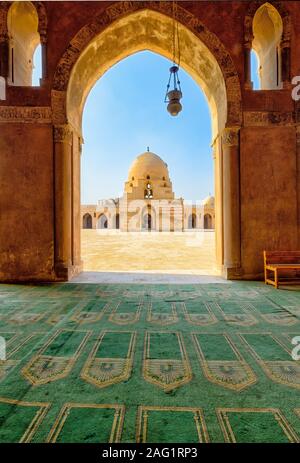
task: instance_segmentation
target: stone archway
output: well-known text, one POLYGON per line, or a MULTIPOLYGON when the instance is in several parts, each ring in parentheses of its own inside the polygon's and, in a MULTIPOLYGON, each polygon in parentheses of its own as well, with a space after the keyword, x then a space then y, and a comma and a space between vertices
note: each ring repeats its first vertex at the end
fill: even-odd
POLYGON ((148 212, 144 214, 142 220, 142 230, 144 230, 151 231, 151 230, 153 226, 152 214, 149 212, 148 212))
POLYGON ((101 214, 98 218, 97 223, 97 229, 107 229, 108 227, 108 219, 106 215, 105 214, 101 214))
POLYGON ((85 229, 92 229, 92 218, 91 214, 87 213, 85 214, 84 215, 82 221, 82 228, 85 229))
MULTIPOLYGON (((47 17, 45 5, 42 1, 30 1, 36 9, 39 19, 38 30, 41 36, 45 38, 46 42, 47 32, 47 17)), ((0 35, 4 36, 8 34, 7 25, 7 21, 6 19, 8 11, 14 2, 12 1, 0 1, 0 13, 3 17, 4 20, 0 21, 3 29, 0 29, 0 35)))
MULTIPOLYGON (((82 139, 81 123, 83 108, 89 92, 97 80, 114 64, 132 54, 144 50, 153 51, 171 59, 170 46, 173 28, 172 13, 172 4, 168 2, 118 2, 105 10, 89 24, 82 28, 72 40, 58 64, 55 74, 52 92, 52 108, 54 128, 56 183, 56 226, 55 261, 56 274, 61 278, 68 278, 80 269, 80 255, 74 242, 80 242, 79 229, 75 219, 81 204, 73 202, 79 187, 80 171, 80 155, 82 139), (74 210, 74 216, 66 218, 70 210, 74 210), (74 191, 70 196, 66 195, 66 191, 74 191)), ((213 138, 212 142, 215 168, 215 195, 217 207, 216 221, 217 265, 223 268, 227 276, 238 275, 240 266, 239 167, 239 129, 241 125, 241 93, 239 79, 232 59, 221 42, 200 20, 179 6, 176 13, 181 41, 181 65, 201 87, 207 98, 211 113, 213 138)))
POLYGON ((188 229, 195 229, 197 226, 197 217, 195 213, 191 213, 188 218, 188 229))
POLYGON ((118 212, 115 216, 114 225, 116 229, 120 229, 120 215, 118 212))
MULTIPOLYGON (((147 49, 171 58, 170 44, 173 24, 172 19, 172 3, 166 2, 136 1, 138 2, 119 2, 109 7, 92 21, 81 29, 71 41, 57 66, 53 81, 52 100, 53 119, 55 123, 60 124, 70 123, 77 132, 81 135, 81 117, 86 97, 96 81, 114 64, 124 58, 138 51, 147 49), (91 50, 98 51, 100 46, 101 51, 102 63, 93 60, 92 55, 88 56, 91 50), (83 72, 88 72, 88 79, 79 89, 80 76, 83 72), (76 96, 69 90, 77 84, 79 92, 76 96), (161 26, 154 34, 153 23, 161 26), (83 69, 81 64, 88 59, 88 67, 83 69), (98 70, 91 72, 91 65, 98 70), (108 49, 104 49, 104 42, 108 45, 108 49), (72 101, 72 96, 77 99, 72 101)), ((214 136, 218 134, 221 128, 228 126, 240 126, 242 121, 241 102, 241 92, 239 78, 231 57, 216 35, 209 31, 205 25, 196 17, 181 7, 177 6, 177 20, 179 25, 182 43, 181 58, 181 64, 200 85, 208 98, 211 110, 214 104, 213 120, 216 113, 223 115, 219 117, 218 128, 213 128, 214 136), (206 64, 206 76, 202 75, 204 70, 200 68, 200 64, 206 64), (192 45, 197 45, 189 50, 186 49, 192 45)))
POLYGON ((212 216, 209 214, 205 214, 204 217, 204 229, 212 229, 212 216))
POLYGON ((244 54, 245 58, 244 61, 245 89, 252 89, 251 76, 251 56, 250 54, 254 37, 253 30, 253 22, 255 14, 262 6, 267 5, 276 10, 280 16, 282 21, 282 34, 280 46, 281 50, 281 74, 283 87, 289 87, 291 78, 290 73, 291 47, 292 23, 290 14, 282 1, 266 1, 260 0, 251 2, 244 18, 244 54))
MULTIPOLYGON (((1 65, 0 71, 0 75, 6 78, 8 77, 9 67, 8 52, 9 54, 9 36, 8 31, 7 16, 10 9, 14 2, 12 1, 0 1, 0 49, 4 59, 1 65)), ((48 38, 47 36, 48 22, 46 10, 44 2, 40 1, 29 1, 35 8, 38 18, 38 32, 40 37, 40 41, 42 52, 42 84, 46 80, 48 76, 47 61, 47 42, 48 38)))

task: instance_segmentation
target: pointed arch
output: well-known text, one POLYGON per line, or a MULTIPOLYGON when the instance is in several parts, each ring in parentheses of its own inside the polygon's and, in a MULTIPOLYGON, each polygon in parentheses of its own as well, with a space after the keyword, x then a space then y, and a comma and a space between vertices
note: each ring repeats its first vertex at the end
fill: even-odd
MULTIPOLYGON (((29 3, 32 3, 36 9, 38 17, 38 31, 41 37, 47 37, 47 32, 48 24, 46 8, 45 7, 44 2, 38 1, 33 1, 29 3)), ((10 1, 0 1, 0 35, 4 37, 8 34, 7 22, 7 15, 10 8, 14 2, 10 1)))
POLYGON ((245 62, 245 86, 251 88, 251 73, 250 50, 254 50, 257 54, 260 64, 260 75, 261 89, 272 90, 280 88, 290 83, 290 44, 292 27, 290 14, 283 2, 273 1, 266 2, 262 1, 256 1, 251 3, 244 20, 244 32, 245 62))
POLYGON ((115 227, 116 229, 120 229, 120 213, 116 213, 115 220, 115 227))
MULTIPOLYGON (((71 41, 64 54, 59 62, 54 75, 52 98, 53 119, 56 124, 70 123, 81 136, 81 115, 85 100, 91 88, 104 72, 115 63, 135 52, 147 49, 152 50, 170 59, 170 48, 172 25, 172 6, 170 2, 139 1, 135 2, 120 2, 109 7, 92 21, 81 29, 71 41), (85 86, 81 85, 83 72, 89 69, 89 75, 85 75, 85 86), (128 34, 128 30, 137 30, 133 42, 133 34, 128 34), (98 70, 92 73, 93 61, 98 70)), ((207 96, 212 114, 214 138, 226 126, 241 126, 241 94, 239 78, 232 59, 219 39, 195 16, 178 5, 177 16, 182 44, 182 67, 190 73, 200 85, 207 96)))
POLYGON ((84 213, 82 227, 84 229, 92 229, 92 218, 91 214, 87 213, 85 215, 84 213))
POLYGON ((252 47, 257 54, 259 62, 259 77, 262 89, 268 90, 281 88, 282 84, 281 63, 281 50, 280 46, 283 32, 283 24, 282 19, 277 9, 267 1, 265 4, 258 8, 253 18, 253 36, 252 47))
POLYGON ((207 213, 204 216, 204 229, 212 229, 213 227, 212 222, 212 218, 211 214, 207 213))
POLYGON ((7 26, 9 42, 9 67, 8 82, 10 85, 23 86, 32 86, 33 56, 36 49, 40 42, 40 36, 38 30, 38 25, 39 21, 37 11, 34 5, 29 1, 19 2, 17 1, 12 3, 8 11, 7 18, 7 26))
MULTIPOLYGON (((9 85, 31 85, 31 71, 28 65, 32 65, 32 59, 35 50, 40 43, 42 49, 42 78, 47 78, 47 29, 48 25, 46 8, 43 2, 37 1, 18 1, 14 2, 10 1, 0 1, 0 35, 2 42, 3 55, 0 61, 0 75, 8 79, 9 85), (11 28, 11 16, 14 9, 27 10, 27 15, 20 19, 19 23, 22 23, 21 31, 17 32, 15 40, 22 43, 23 53, 21 53, 21 63, 16 65, 24 68, 23 72, 18 71, 19 76, 13 83, 11 70, 12 64, 12 39, 14 39, 11 28), (23 35, 26 31, 23 29, 25 24, 27 31, 25 39, 23 35), (31 32, 31 37, 27 35, 33 25, 31 32), (26 56, 27 58, 27 67, 26 64, 26 56)), ((17 46, 17 58, 20 51, 17 46)))
POLYGON ((195 214, 194 212, 190 214, 188 218, 188 229, 193 229, 197 228, 197 219, 196 212, 195 214))
MULTIPOLYGON (((81 143, 83 139, 81 126, 82 114, 88 93, 99 78, 116 63, 138 51, 149 50, 170 59, 172 54, 170 48, 172 40, 173 23, 171 2, 138 1, 134 2, 115 2, 93 18, 91 22, 82 27, 69 43, 57 65, 52 83, 51 101, 54 130, 54 148, 57 153, 63 152, 66 159, 72 150, 75 157, 79 156, 81 143), (71 144, 71 139, 77 139, 78 143, 71 144)), ((213 33, 192 13, 178 6, 176 19, 181 40, 181 65, 200 86, 207 98, 211 114, 213 138, 212 142, 215 152, 216 197, 220 208, 216 226, 216 251, 218 266, 226 265, 226 270, 240 267, 240 240, 239 191, 236 187, 239 183, 239 132, 242 122, 241 91, 239 77, 232 58, 218 37, 213 33), (222 178, 226 170, 228 178, 225 185, 222 178), (228 153, 223 159, 221 155, 222 149, 228 153), (223 221, 223 214, 229 216, 227 222, 223 221), (225 203, 227 209, 223 212, 225 203)), ((56 224, 59 231, 55 245, 55 267, 58 274, 65 272, 65 267, 69 265, 67 260, 59 261, 60 236, 67 236, 70 225, 62 220, 57 207, 56 224)), ((171 230, 178 226, 175 211, 171 209, 170 226, 171 230)), ((63 174, 66 183, 71 183, 68 164, 62 166, 63 174)), ((61 190, 56 200, 67 201, 65 191, 61 190)), ((73 240, 80 240, 77 226, 73 240)), ((73 204, 73 211, 79 210, 79 204, 73 204)), ((55 175, 61 175, 57 164, 55 175)), ((78 188, 74 183, 73 188, 78 188)))
POLYGON ((104 214, 100 214, 97 221, 97 229, 108 229, 108 219, 106 215, 104 214))

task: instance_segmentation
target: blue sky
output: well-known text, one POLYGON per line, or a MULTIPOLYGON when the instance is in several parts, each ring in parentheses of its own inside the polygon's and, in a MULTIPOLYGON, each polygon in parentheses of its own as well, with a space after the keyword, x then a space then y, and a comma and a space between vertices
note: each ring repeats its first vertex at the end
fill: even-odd
POLYGON ((40 81, 39 80, 41 76, 41 45, 38 45, 34 53, 33 60, 33 66, 32 81, 32 85, 34 86, 38 86, 40 85, 40 81))
MULTIPOLYGON (((81 176, 81 203, 86 204, 94 204, 99 199, 115 197, 122 195, 129 168, 135 157, 145 151, 148 146, 168 164, 174 191, 176 196, 195 201, 214 193, 213 164, 211 153, 211 127, 210 114, 206 99, 201 89, 187 73, 180 68, 180 77, 183 94, 183 111, 175 118, 168 114, 164 100, 169 73, 170 62, 159 55, 149 52, 141 52, 131 56, 112 67, 95 85, 88 96, 83 115, 83 133, 85 142, 83 146, 81 176)), ((41 55, 39 46, 34 57, 33 85, 39 85, 41 55)), ((259 89, 257 70, 258 63, 256 55, 251 53, 253 89, 259 89)))
POLYGON ((90 93, 85 106, 83 120, 83 133, 85 142, 82 155, 82 203, 92 203, 102 198, 116 197, 122 194, 124 182, 127 178, 129 168, 135 157, 146 150, 147 146, 167 162, 176 197, 183 197, 190 200, 202 199, 213 191, 213 164, 210 145, 211 141, 211 126, 209 109, 204 95, 199 87, 188 74, 180 69, 180 76, 183 95, 183 111, 176 117, 169 116, 164 100, 169 73, 170 62, 164 58, 151 52, 141 52, 127 58, 113 67, 99 80, 90 93))
POLYGON ((253 83, 253 90, 259 90, 260 88, 259 74, 258 73, 259 62, 257 54, 252 49, 251 56, 251 79, 253 83))

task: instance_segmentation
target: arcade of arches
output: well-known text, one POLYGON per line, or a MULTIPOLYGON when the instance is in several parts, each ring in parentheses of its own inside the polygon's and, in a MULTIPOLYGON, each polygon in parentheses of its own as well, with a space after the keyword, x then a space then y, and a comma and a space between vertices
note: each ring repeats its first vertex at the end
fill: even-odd
MULTIPOLYGON (((56 2, 25 2, 20 14, 29 16, 28 29, 20 30, 16 16, 18 11, 13 2, 0 2, 0 75, 6 80, 6 99, 0 102, 0 182, 1 186, 0 259, 0 281, 58 281, 70 279, 81 270, 80 237, 82 218, 80 211, 80 156, 84 135, 81 129, 82 112, 89 91, 105 71, 122 59, 138 51, 150 50, 169 58, 173 24, 171 2, 90 2, 88 9, 82 2, 56 2), (30 86, 31 57, 38 42, 42 45, 42 78, 40 87, 30 86), (20 48, 22 33, 27 40, 26 55, 20 48)), ((291 97, 291 78, 299 74, 300 62, 296 37, 299 33, 300 11, 297 2, 230 1, 226 2, 178 2, 176 13, 181 42, 181 65, 201 87, 207 98, 211 113, 213 138, 212 143, 215 177, 215 202, 216 264, 227 279, 259 279, 263 273, 262 250, 267 249, 298 249, 300 234, 300 141, 300 110, 291 97), (261 91, 252 91, 250 51, 255 50, 260 61, 261 91), (233 24, 230 29, 222 27, 223 23, 233 24)), ((90 227, 90 218, 86 216, 84 225, 90 227)))

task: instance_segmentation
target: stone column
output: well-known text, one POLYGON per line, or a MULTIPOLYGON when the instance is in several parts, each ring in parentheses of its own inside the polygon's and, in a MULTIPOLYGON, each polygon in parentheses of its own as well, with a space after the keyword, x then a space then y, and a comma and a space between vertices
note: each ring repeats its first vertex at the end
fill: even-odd
POLYGON ((244 76, 245 88, 251 90, 253 87, 251 77, 251 56, 252 42, 252 38, 250 42, 250 40, 244 43, 244 76))
POLYGON ((41 49, 42 55, 42 82, 44 82, 48 77, 48 65, 47 46, 47 38, 46 34, 40 34, 41 49))
MULTIPOLYGON (((223 186, 222 188, 223 182, 222 183, 223 174, 222 157, 220 154, 220 138, 218 137, 212 142, 212 155, 214 167, 215 190, 214 194, 215 198, 215 235, 216 257, 216 266, 219 271, 221 271, 223 264, 223 195, 223 186)), ((204 229, 204 217, 205 211, 203 206, 201 221, 201 225, 204 229)))
POLYGON ((83 140, 81 136, 77 133, 73 132, 72 167, 72 255, 73 273, 78 273, 82 271, 83 263, 81 260, 81 230, 82 226, 81 213, 81 200, 80 196, 81 178, 81 160, 82 146, 83 140))
POLYGON ((224 247, 224 273, 227 278, 238 278, 240 274, 241 260, 241 244, 240 203, 240 164, 239 141, 239 128, 235 127, 231 128, 225 128, 222 134, 223 177, 223 225, 224 247))
POLYGON ((54 173, 55 179, 54 183, 55 219, 55 272, 57 277, 64 280, 69 278, 72 266, 72 142, 73 136, 71 128, 68 124, 54 126, 54 173))
POLYGON ((283 34, 282 39, 280 44, 281 54, 281 77, 284 88, 289 88, 291 85, 291 41, 292 29, 291 18, 289 14, 288 14, 283 17, 283 34))
POLYGON ((290 41, 288 40, 283 40, 280 45, 281 47, 281 76, 284 89, 285 88, 289 88, 291 84, 290 67, 290 54, 291 56, 290 41))
POLYGON ((246 15, 244 19, 244 85, 246 89, 252 89, 251 70, 251 55, 252 43, 254 38, 252 28, 253 17, 249 16, 246 15))

